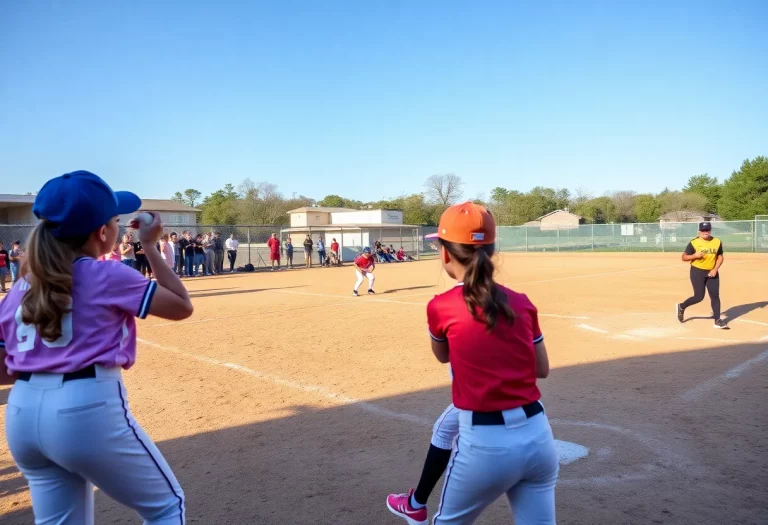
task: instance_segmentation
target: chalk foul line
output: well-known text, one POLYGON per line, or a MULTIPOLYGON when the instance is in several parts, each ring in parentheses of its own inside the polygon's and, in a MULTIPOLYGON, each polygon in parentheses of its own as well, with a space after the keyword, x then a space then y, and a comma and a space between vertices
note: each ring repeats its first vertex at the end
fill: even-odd
POLYGON ((767 326, 768 328, 768 323, 764 322, 746 319, 734 319, 734 320, 730 322, 744 323, 753 324, 763 326, 767 326))
POLYGON ((753 358, 746 361, 709 380, 702 383, 695 387, 684 392, 680 397, 682 401, 693 401, 697 400, 707 393, 729 380, 734 379, 744 374, 754 366, 768 360, 768 349, 753 358))
POLYGON ((578 324, 577 327, 587 331, 589 331, 602 334, 609 334, 610 332, 591 326, 587 324, 578 324))

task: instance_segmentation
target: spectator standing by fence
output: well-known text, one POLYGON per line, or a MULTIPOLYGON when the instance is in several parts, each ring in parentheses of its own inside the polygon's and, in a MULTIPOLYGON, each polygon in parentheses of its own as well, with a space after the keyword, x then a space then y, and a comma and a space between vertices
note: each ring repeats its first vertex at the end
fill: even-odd
POLYGON ((305 256, 305 262, 306 268, 311 268, 311 257, 313 249, 313 242, 309 234, 307 234, 306 238, 303 244, 304 248, 305 256))
POLYGON ((180 245, 177 232, 172 232, 169 237, 172 244, 173 244, 174 256, 174 263, 172 268, 177 275, 182 276, 183 274, 183 256, 180 245))
POLYGON ((204 272, 205 251, 204 248, 204 239, 202 234, 198 234, 195 238, 194 243, 194 276, 197 276, 200 271, 204 272), (203 267, 201 270, 201 266, 203 267))
POLYGON ((127 266, 133 268, 137 268, 136 261, 134 246, 132 242, 132 238, 130 234, 125 234, 120 245, 121 258, 121 262, 127 266))
POLYGON ((277 233, 272 233, 271 237, 267 240, 267 245, 270 251, 270 262, 272 271, 274 271, 276 266, 279 271, 280 267, 280 242, 277 238, 277 233))
POLYGON ((290 235, 285 242, 286 264, 287 268, 293 268, 293 258, 294 248, 290 235))
POLYGON ((161 256, 168 266, 169 268, 173 269, 175 264, 175 255, 173 242, 170 239, 170 235, 164 233, 159 241, 160 247, 161 256))
POLYGON ((237 253, 239 244, 235 237, 233 232, 226 241, 226 245, 227 253, 230 265, 230 272, 234 272, 237 257, 237 253))
POLYGON ((184 269, 184 275, 191 278, 193 275, 194 255, 194 246, 189 231, 183 231, 182 238, 179 242, 180 251, 183 259, 184 269))
POLYGON ((136 260, 136 269, 143 275, 148 277, 151 279, 152 275, 151 268, 145 254, 141 241, 133 243, 135 256, 136 260))
POLYGON ((2 241, 0 241, 0 292, 7 292, 6 286, 6 282, 9 268, 9 254, 7 250, 5 250, 4 245, 2 241))
POLYGON ((12 288, 19 274, 20 267, 23 254, 21 247, 21 241, 15 241, 9 254, 10 265, 11 281, 11 286, 12 288))
POLYGON ((326 254, 324 240, 322 236, 321 235, 318 239, 317 243, 318 253, 319 262, 321 267, 325 264, 325 260, 326 254))
POLYGON ((214 267, 216 274, 223 274, 224 250, 224 244, 221 238, 221 232, 217 231, 214 235, 214 241, 215 267, 214 267))
POLYGON ((339 252, 340 246, 336 239, 332 237, 332 242, 330 246, 331 250, 332 262, 334 265, 338 265, 341 261, 339 252))
POLYGON ((213 244, 213 234, 206 234, 203 241, 204 253, 205 257, 204 266, 204 271, 205 275, 214 275, 215 256, 213 244))

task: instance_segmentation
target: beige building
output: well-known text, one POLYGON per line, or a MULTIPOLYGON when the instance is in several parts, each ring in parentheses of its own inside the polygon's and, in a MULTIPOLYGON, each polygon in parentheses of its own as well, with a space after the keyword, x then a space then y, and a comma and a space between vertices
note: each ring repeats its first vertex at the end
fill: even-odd
MULTIPOLYGON (((0 224, 11 225, 32 225, 38 222, 32 211, 35 195, 29 195, 0 194, 0 224)), ((197 222, 196 217, 199 210, 172 200, 150 199, 143 199, 140 211, 147 211, 159 214, 164 223, 170 225, 185 225, 194 226, 197 222)), ((133 216, 124 216, 120 218, 121 224, 126 224, 133 216)))
POLYGON ((335 237, 341 248, 342 260, 349 261, 365 247, 371 247, 377 240, 386 245, 393 245, 396 250, 401 246, 410 254, 416 253, 421 229, 414 225, 403 224, 403 211, 377 209, 357 210, 345 208, 317 207, 303 207, 288 212, 290 216, 290 228, 282 228, 281 233, 283 242, 290 236, 297 254, 301 253, 303 243, 308 233, 311 237, 315 246, 321 236, 328 248, 335 237))
POLYGON ((536 220, 525 223, 524 226, 531 227, 538 227, 542 230, 575 229, 585 221, 581 216, 572 213, 567 210, 556 210, 536 219, 536 220))

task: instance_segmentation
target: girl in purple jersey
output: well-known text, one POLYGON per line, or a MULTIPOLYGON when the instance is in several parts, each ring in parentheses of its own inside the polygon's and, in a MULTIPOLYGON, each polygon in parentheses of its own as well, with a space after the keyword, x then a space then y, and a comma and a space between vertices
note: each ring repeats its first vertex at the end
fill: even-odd
POLYGON ((150 525, 184 525, 184 494, 163 456, 131 415, 120 371, 131 367, 136 359, 136 318, 151 315, 176 321, 191 316, 193 308, 187 291, 155 247, 163 228, 157 215, 151 224, 139 224, 139 237, 157 279, 155 283, 117 261, 96 262, 98 257, 111 251, 118 237, 118 216, 138 211, 141 201, 134 193, 114 192, 103 180, 90 172, 78 171, 50 180, 36 196, 33 211, 40 221, 29 237, 27 256, 21 269, 20 281, 0 305, 0 357, 5 358, 0 379, 14 383, 6 408, 6 436, 13 458, 29 484, 36 524, 93 525, 93 485, 136 512, 150 525))

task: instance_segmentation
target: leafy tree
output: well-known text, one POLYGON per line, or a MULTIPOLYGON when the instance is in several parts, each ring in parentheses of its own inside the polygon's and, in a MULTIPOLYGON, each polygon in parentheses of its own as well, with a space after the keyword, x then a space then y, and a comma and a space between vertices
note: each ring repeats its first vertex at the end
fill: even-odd
POLYGON ((662 214, 675 213, 674 220, 682 220, 686 219, 686 214, 682 212, 695 212, 706 213, 706 209, 707 198, 700 194, 691 192, 670 191, 659 195, 658 199, 661 205, 661 210, 662 214))
POLYGON ((202 193, 195 189, 187 189, 182 193, 177 191, 170 199, 192 207, 196 206, 200 200, 202 193))
POLYGON ((634 204, 634 212, 638 222, 647 223, 657 222, 660 218, 662 206, 658 199, 654 196, 650 194, 635 195, 634 204))
POLYGON ((613 200, 607 196, 603 196, 587 201, 573 211, 582 216, 587 223, 598 224, 614 223, 618 221, 619 215, 613 200))
POLYGON ((718 205, 719 214, 725 219, 732 220, 748 220, 759 214, 768 214, 768 158, 759 156, 751 160, 745 160, 739 171, 734 171, 730 177, 724 182, 720 199, 718 205))
POLYGON ((706 209, 701 211, 712 212, 717 211, 722 188, 716 177, 711 177, 705 174, 693 176, 688 180, 686 185, 683 189, 684 192, 688 192, 700 194, 706 198, 706 209))
POLYGON ((200 222, 204 224, 227 225, 237 224, 238 219, 237 208, 238 198, 231 185, 227 185, 224 189, 219 190, 204 198, 200 206, 201 212, 200 222), (231 186, 228 190, 227 186, 231 186))
POLYGON ((345 207, 346 202, 345 199, 337 195, 328 195, 318 202, 318 205, 324 207, 345 207))

